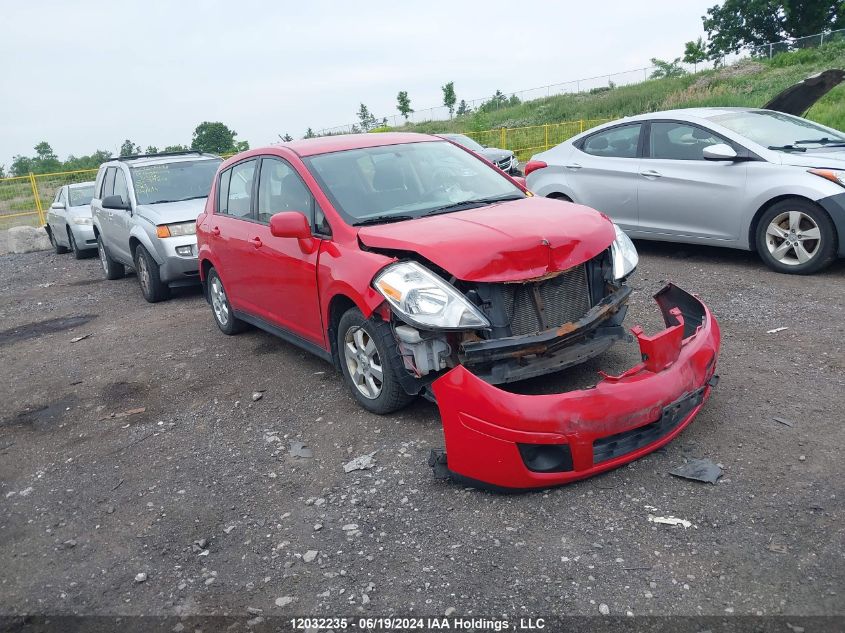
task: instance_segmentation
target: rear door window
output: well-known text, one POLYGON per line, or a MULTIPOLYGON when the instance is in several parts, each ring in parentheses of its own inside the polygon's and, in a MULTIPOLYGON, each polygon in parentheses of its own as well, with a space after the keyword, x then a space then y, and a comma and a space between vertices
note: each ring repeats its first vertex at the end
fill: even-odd
POLYGON ((583 141, 581 148, 585 153, 600 157, 636 158, 641 128, 641 124, 633 124, 615 127, 589 136, 583 141))

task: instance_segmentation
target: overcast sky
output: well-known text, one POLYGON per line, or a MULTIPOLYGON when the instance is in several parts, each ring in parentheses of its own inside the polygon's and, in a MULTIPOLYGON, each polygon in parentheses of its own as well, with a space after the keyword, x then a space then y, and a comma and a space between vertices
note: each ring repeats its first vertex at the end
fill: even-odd
POLYGON ((454 80, 458 99, 482 98, 500 89, 506 92, 648 66, 650 57, 671 58, 681 55, 684 42, 703 34, 700 18, 716 0, 614 0, 576 2, 454 1, 301 2, 240 0, 227 2, 99 1, 50 2, 33 0, 5 4, 0 22, 0 162, 8 167, 14 154, 33 155, 33 145, 46 139, 62 159, 103 149, 115 152, 126 137, 141 145, 189 144, 194 127, 204 120, 224 122, 254 147, 278 141, 278 133, 301 137, 308 126, 317 129, 354 122, 359 103, 364 102, 377 117, 393 116, 398 90, 407 90, 415 110, 441 104, 441 84, 454 80))

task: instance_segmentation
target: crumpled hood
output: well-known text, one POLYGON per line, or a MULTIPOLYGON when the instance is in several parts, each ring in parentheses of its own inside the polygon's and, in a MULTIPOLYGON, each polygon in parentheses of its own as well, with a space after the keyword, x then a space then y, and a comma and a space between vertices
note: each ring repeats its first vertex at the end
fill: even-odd
POLYGON ((830 168, 837 169, 845 169, 845 148, 833 148, 825 149, 823 147, 809 149, 805 152, 782 152, 781 164, 803 167, 830 168))
POLYGON ((605 216, 589 208, 571 203, 539 197, 531 197, 521 200, 499 203, 476 209, 388 224, 362 227, 357 236, 366 247, 415 252, 462 280, 481 282, 506 282, 527 280, 570 268, 594 257, 609 247, 615 237, 613 225, 605 216))
POLYGON ((187 200, 177 202, 156 204, 140 205, 136 206, 136 213, 147 219, 154 224, 165 224, 182 222, 195 221, 199 215, 204 210, 206 202, 206 198, 201 198, 197 199, 187 200))

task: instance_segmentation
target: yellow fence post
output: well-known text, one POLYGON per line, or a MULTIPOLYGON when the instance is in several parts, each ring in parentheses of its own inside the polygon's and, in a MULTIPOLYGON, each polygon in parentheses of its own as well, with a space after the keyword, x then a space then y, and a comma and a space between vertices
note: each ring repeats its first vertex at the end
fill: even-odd
POLYGON ((34 201, 39 218, 39 222, 42 226, 46 224, 38 190, 37 185, 34 174, 30 171, 29 176, 30 183, 33 193, 34 201))
POLYGON ((580 132, 583 132, 584 130, 584 121, 582 118, 580 121, 579 119, 580 127, 580 132))
POLYGON ((545 149, 548 150, 549 148, 549 126, 550 125, 546 124, 544 125, 545 149))
POLYGON ((503 149, 507 149, 506 142, 507 144, 507 139, 506 128, 502 126, 501 131, 501 148, 503 149))

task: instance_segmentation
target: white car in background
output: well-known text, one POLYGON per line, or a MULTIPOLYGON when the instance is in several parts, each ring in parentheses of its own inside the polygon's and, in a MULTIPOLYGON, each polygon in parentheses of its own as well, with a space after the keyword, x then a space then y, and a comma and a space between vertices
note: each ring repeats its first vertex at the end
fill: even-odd
POLYGON ((96 239, 94 234, 91 208, 90 204, 94 194, 94 181, 60 186, 46 216, 46 230, 56 253, 64 253, 72 251, 77 260, 94 253, 97 247, 96 239))
POLYGON ((607 214, 632 238, 713 245, 756 251, 767 266, 782 273, 809 274, 822 270, 838 257, 845 257, 845 134, 802 118, 770 110, 746 108, 693 108, 651 113, 622 119, 590 130, 532 158, 526 165, 527 185, 535 194, 584 204, 607 214))

